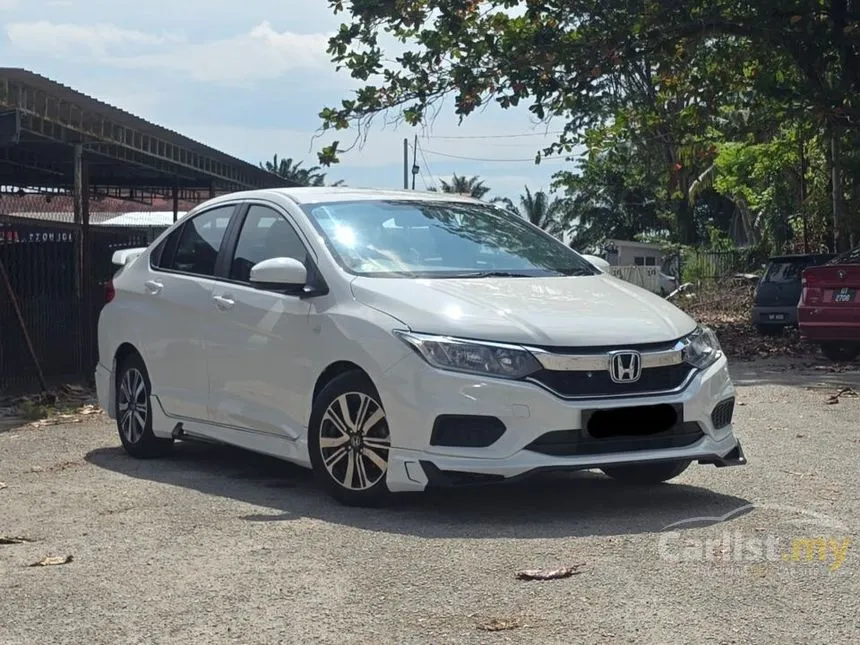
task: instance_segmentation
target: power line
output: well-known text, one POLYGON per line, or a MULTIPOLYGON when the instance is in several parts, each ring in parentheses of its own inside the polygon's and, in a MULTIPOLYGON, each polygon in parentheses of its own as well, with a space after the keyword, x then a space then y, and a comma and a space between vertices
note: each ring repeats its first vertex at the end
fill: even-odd
MULTIPOLYGON (((458 155, 440 152, 422 148, 422 151, 427 153, 427 154, 463 160, 485 162, 507 162, 514 163, 533 162, 535 158, 504 159, 496 158, 481 158, 458 155)), ((543 157, 542 156, 541 161, 548 160, 559 160, 569 158, 566 155, 543 157)))
POLYGON ((458 140, 469 139, 499 139, 516 138, 558 135, 562 134, 566 131, 553 131, 511 134, 495 135, 454 135, 444 136, 428 135, 426 139, 458 140))
POLYGON ((431 183, 433 188, 438 189, 437 183, 424 153, 423 146, 417 145, 418 154, 420 154, 423 165, 421 172, 423 181, 424 179, 425 186, 428 190, 430 188, 430 184, 428 184, 424 175, 423 168, 426 168, 430 178, 431 183))

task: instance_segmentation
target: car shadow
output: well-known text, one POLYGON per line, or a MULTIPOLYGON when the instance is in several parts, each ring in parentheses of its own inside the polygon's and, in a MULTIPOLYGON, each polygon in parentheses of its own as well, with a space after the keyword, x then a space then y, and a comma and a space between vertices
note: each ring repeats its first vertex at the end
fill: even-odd
POLYGON ((435 538, 539 538, 637 534, 660 531, 675 522, 693 517, 731 515, 732 520, 750 511, 748 500, 677 482, 644 488, 625 485, 593 472, 543 474, 514 483, 398 496, 390 506, 374 509, 344 507, 329 497, 307 470, 285 462, 232 447, 178 442, 170 456, 157 460, 136 460, 126 455, 120 447, 99 448, 85 455, 88 463, 127 476, 194 490, 205 494, 228 498, 260 507, 260 512, 239 517, 250 522, 275 522, 312 518, 372 531, 435 538))

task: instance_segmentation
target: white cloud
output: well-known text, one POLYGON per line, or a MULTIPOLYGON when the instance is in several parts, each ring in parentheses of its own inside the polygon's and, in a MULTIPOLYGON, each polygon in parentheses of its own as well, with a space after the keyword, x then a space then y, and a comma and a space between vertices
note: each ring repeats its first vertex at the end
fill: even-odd
POLYGON ((230 38, 197 44, 188 44, 164 53, 114 58, 108 62, 116 66, 137 69, 163 69, 182 73, 198 81, 236 83, 277 78, 288 71, 304 69, 331 69, 326 51, 328 36, 324 34, 301 34, 288 31, 277 32, 268 21, 264 21, 245 34, 230 38))
POLYGON ((6 35, 13 47, 24 52, 48 54, 57 57, 80 54, 100 57, 117 50, 132 47, 150 47, 179 42, 183 39, 181 35, 168 33, 152 34, 102 23, 84 25, 70 24, 57 24, 42 20, 41 21, 13 23, 6 26, 6 35))
POLYGON ((0 0, 0 11, 5 10, 10 10, 18 8, 18 0, 0 0))
POLYGON ((244 34, 208 42, 188 43, 180 33, 148 33, 108 24, 56 24, 44 21, 12 23, 6 27, 7 37, 12 46, 21 52, 48 55, 58 58, 73 55, 97 57, 100 64, 126 69, 172 71, 202 82, 221 82, 231 84, 278 78, 288 71, 313 69, 331 73, 331 65, 326 51, 329 35, 321 33, 305 34, 288 31, 279 32, 266 20, 244 34), (148 53, 130 53, 134 48, 149 48, 148 53))

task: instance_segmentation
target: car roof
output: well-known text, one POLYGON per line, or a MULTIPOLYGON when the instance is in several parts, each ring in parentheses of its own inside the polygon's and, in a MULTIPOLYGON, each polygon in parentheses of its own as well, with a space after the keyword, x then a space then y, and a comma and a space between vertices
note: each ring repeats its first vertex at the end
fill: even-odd
POLYGON ((216 200, 241 198, 245 199, 273 197, 278 196, 287 198, 298 204, 308 204, 343 201, 390 200, 411 200, 486 204, 488 203, 466 195, 451 193, 424 191, 359 188, 328 186, 330 187, 300 187, 264 189, 238 192, 220 196, 216 200))

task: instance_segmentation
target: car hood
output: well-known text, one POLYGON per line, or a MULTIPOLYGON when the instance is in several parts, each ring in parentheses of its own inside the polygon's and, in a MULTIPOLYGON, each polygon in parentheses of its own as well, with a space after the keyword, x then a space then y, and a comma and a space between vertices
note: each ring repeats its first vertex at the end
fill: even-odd
POLYGON ((412 331, 502 342, 547 346, 572 347, 640 344, 672 341, 692 332, 696 325, 694 320, 671 303, 652 293, 606 274, 578 277, 442 279, 356 278, 352 283, 353 294, 358 301, 398 319, 412 331))

